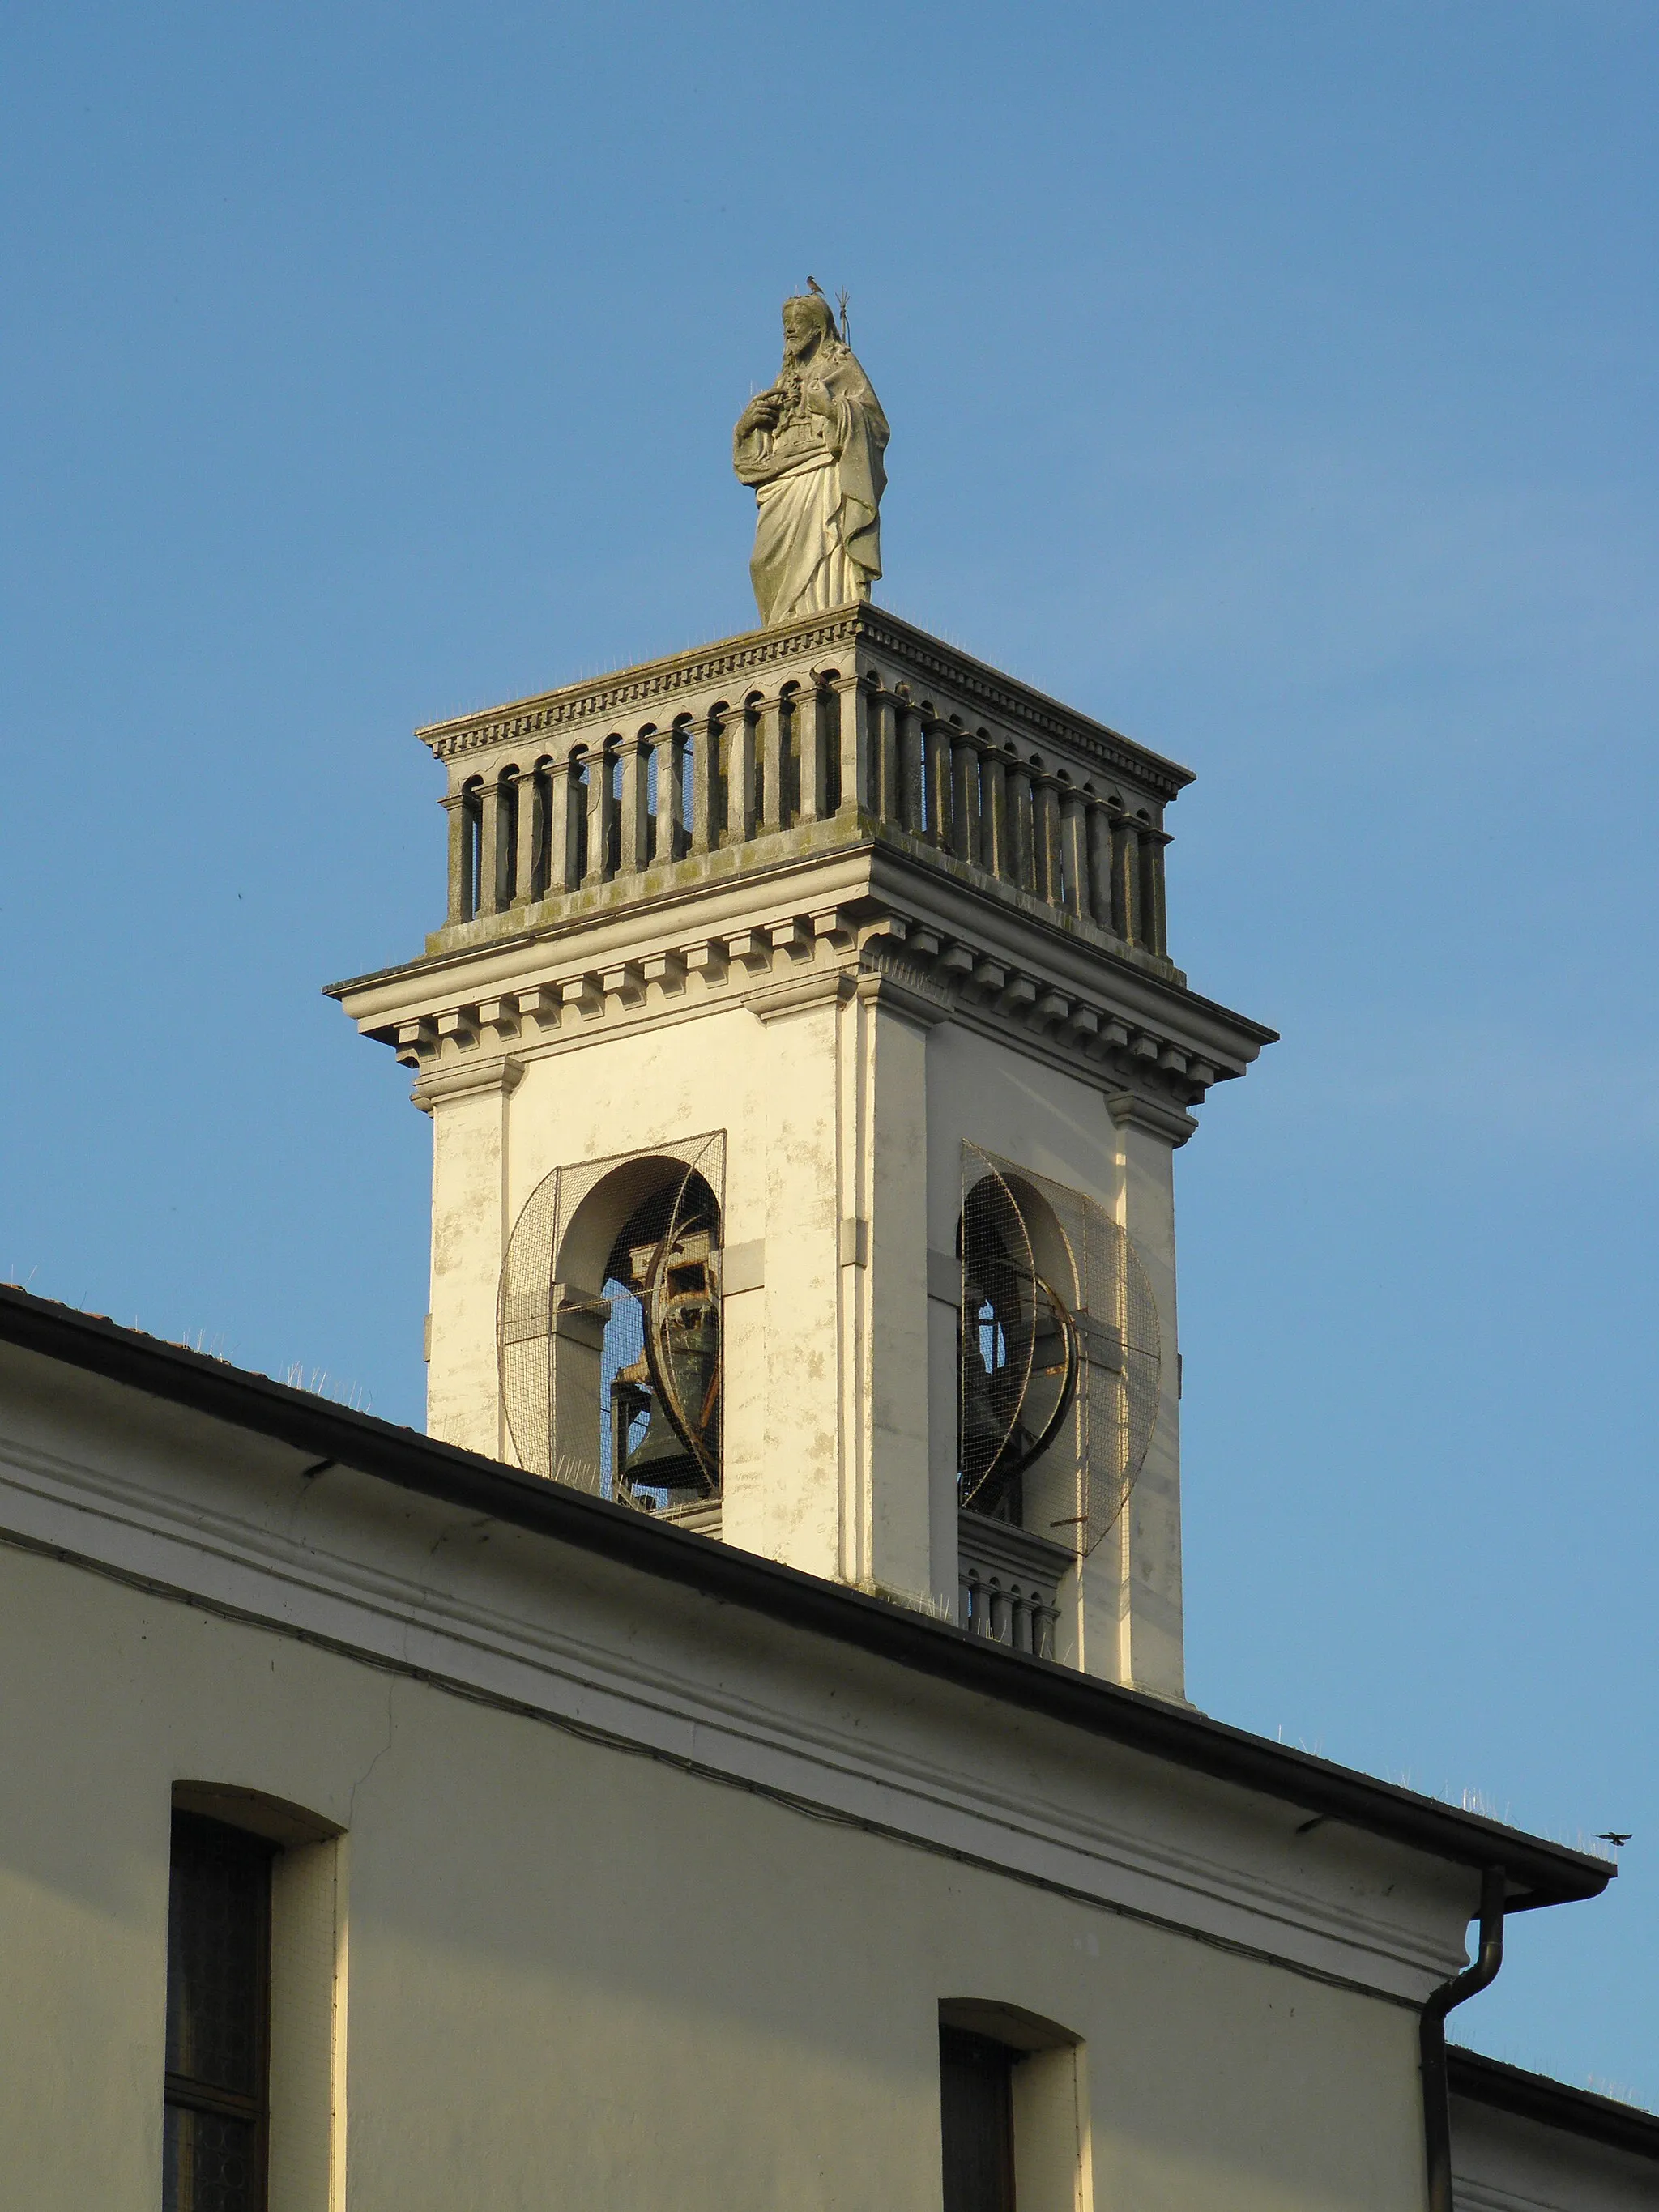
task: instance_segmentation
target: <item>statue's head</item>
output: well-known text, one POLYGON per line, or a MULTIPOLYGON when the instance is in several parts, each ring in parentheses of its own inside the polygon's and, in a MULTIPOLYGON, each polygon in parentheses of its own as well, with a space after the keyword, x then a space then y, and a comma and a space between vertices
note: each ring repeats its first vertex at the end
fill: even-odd
POLYGON ((786 357, 797 358, 812 349, 815 345, 835 336, 836 327, 833 314, 827 299, 811 293, 787 299, 782 309, 786 357))

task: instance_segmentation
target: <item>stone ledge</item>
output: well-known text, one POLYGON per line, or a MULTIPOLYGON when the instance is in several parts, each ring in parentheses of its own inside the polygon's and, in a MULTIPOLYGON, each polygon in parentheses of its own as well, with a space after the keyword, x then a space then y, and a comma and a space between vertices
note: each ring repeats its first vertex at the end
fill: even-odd
POLYGON ((898 677, 908 672, 932 678, 994 718, 1042 742, 1072 744, 1168 800, 1193 780, 1192 771, 879 607, 864 603, 769 629, 744 633, 521 700, 422 727, 416 735, 442 760, 609 719, 622 708, 645 708, 748 674, 847 648, 891 657, 898 677))

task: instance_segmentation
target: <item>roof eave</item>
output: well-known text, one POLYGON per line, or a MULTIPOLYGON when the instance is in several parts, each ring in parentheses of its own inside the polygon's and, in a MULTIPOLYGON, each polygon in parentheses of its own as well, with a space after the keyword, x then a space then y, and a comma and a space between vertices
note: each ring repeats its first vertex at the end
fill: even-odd
POLYGON ((599 1554, 1000 1700, 1473 1869, 1501 1863, 1511 1881, 1510 1911, 1585 1899, 1601 1893, 1617 1870, 1611 1863, 1460 1810, 1179 1706, 975 1638, 948 1624, 729 1547, 191 1351, 8 1286, 0 1286, 0 1340, 334 1462, 599 1554))

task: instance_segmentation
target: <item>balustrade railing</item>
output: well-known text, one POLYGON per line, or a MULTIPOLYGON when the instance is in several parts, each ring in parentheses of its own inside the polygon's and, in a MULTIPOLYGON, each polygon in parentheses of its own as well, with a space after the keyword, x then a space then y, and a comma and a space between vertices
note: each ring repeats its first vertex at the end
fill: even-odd
POLYGON ((453 925, 629 878, 838 817, 902 836, 1149 952, 1166 956, 1163 829, 1104 776, 1079 780, 1073 768, 939 714, 897 690, 833 674, 678 717, 667 729, 650 723, 505 762, 463 782, 445 802, 449 809, 448 920, 453 925))
POLYGON ((1062 1549, 1024 1530, 966 1510, 958 1513, 958 1624, 973 1634, 1041 1657, 1053 1658, 1060 1581, 1070 1561, 1062 1549))

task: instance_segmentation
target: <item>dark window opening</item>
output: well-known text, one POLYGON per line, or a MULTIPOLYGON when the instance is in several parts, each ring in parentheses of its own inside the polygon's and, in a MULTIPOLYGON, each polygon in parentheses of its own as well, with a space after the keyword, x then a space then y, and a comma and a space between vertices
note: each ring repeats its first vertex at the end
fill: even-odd
POLYGON ((173 1823, 167 1942, 163 2212, 264 2212, 268 2121, 269 1960, 271 1844, 212 1820, 179 1813, 173 1823))
POLYGON ((988 2038, 942 2026, 940 2033, 941 2121, 944 2212, 1015 2212, 1012 2083, 1012 2051, 988 2038))
POLYGON ((694 1170, 665 1183, 638 1206, 619 1232, 607 1261, 602 1295, 610 1302, 601 1356, 601 1391, 609 1412, 600 1438, 601 1492, 648 1511, 668 1513, 720 1498, 720 1208, 708 1182, 694 1170))

